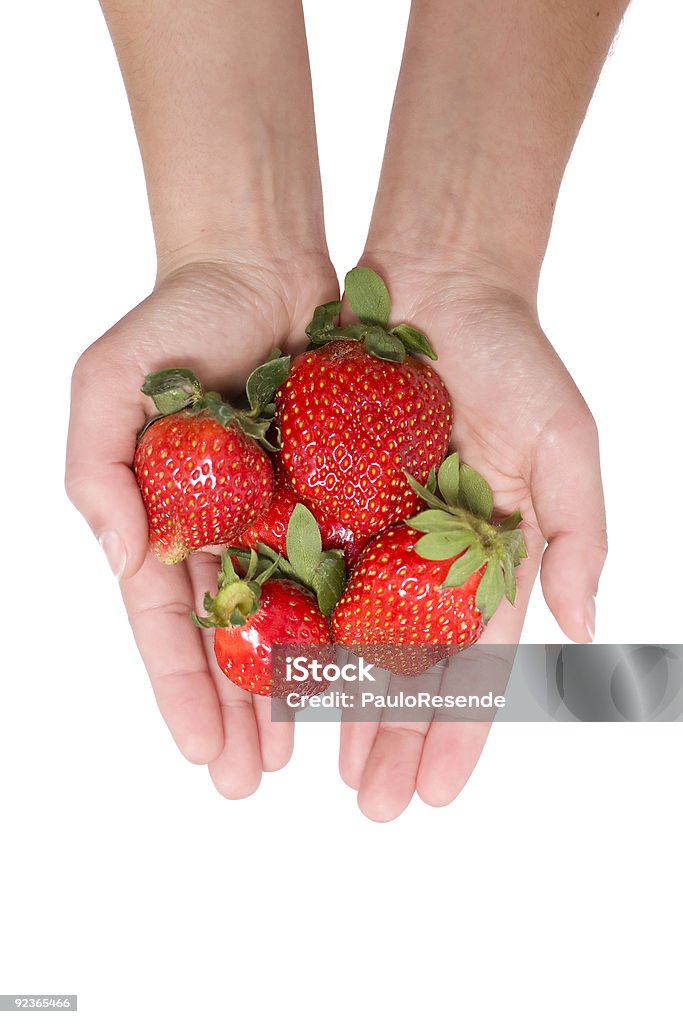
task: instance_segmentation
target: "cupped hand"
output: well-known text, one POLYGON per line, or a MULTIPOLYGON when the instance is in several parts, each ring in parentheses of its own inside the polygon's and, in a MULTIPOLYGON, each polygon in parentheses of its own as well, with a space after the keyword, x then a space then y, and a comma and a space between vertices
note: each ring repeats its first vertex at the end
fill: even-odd
POLYGON ((292 755, 293 725, 272 722, 267 698, 253 697, 229 682, 216 667, 209 637, 190 622, 190 611, 200 609, 204 591, 216 589, 217 558, 201 551, 174 566, 163 565, 149 552, 146 514, 131 466, 138 432, 153 408, 139 390, 148 372, 171 366, 191 367, 206 387, 231 396, 239 392, 251 370, 266 359, 275 346, 289 352, 305 345, 304 328, 315 304, 336 293, 338 284, 327 258, 286 261, 208 261, 187 263, 160 281, 151 295, 84 352, 74 369, 66 473, 66 490, 100 542, 119 581, 134 635, 151 679, 158 705, 180 750, 193 763, 208 763, 215 786, 228 798, 245 797, 257 788, 263 771, 280 769, 292 755))
MULTIPOLYGON (((367 255, 362 262, 378 270, 387 282, 392 300, 392 321, 409 321, 428 335, 439 356, 436 367, 449 389, 455 412, 453 448, 490 482, 498 511, 508 513, 520 508, 529 557, 519 566, 516 606, 502 602, 480 642, 487 644, 517 644, 531 590, 540 567, 544 597, 561 628, 575 642, 591 641, 595 624, 595 595, 607 548, 596 425, 573 380, 540 327, 532 301, 479 275, 430 268, 376 253, 367 255)), ((489 730, 487 723, 455 723, 437 715, 431 723, 345 723, 342 728, 340 768, 343 779, 359 792, 359 807, 373 820, 388 821, 401 813, 416 791, 426 803, 438 806, 449 803, 459 793, 475 766, 489 730)))

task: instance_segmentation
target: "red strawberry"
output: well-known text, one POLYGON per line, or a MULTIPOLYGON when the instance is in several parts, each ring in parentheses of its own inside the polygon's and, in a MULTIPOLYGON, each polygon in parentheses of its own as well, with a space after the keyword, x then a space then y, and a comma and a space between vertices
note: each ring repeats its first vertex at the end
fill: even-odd
POLYGON ((271 393, 288 372, 289 358, 276 358, 253 373, 246 387, 251 407, 246 411, 235 409, 214 393, 204 393, 195 375, 188 370, 166 370, 148 375, 142 390, 153 399, 162 416, 151 421, 140 437, 135 455, 134 468, 148 516, 151 548, 161 561, 172 564, 182 560, 191 550, 214 544, 230 543, 264 512, 272 496, 273 476, 270 461, 262 446, 268 423, 268 379, 271 393))
MULTIPOLYGON (((274 478, 274 486, 272 500, 264 515, 244 533, 235 544, 242 548, 255 548, 259 542, 267 545, 279 554, 287 556, 285 541, 290 518, 296 506, 301 500, 289 484, 282 468, 281 458, 277 455, 273 458, 274 478)), ((302 502, 313 514, 321 532, 323 550, 340 549, 344 552, 346 564, 351 569, 370 538, 358 535, 348 527, 341 524, 317 507, 313 501, 302 502)))
POLYGON ((419 352, 437 358, 425 337, 404 323, 388 330, 389 298, 382 280, 366 268, 357 268, 346 277, 346 297, 362 322, 347 328, 334 327, 340 303, 319 306, 307 331, 314 349, 294 359, 290 375, 276 397, 281 433, 283 466, 291 486, 298 495, 355 532, 369 536, 417 511, 422 502, 406 482, 406 471, 424 485, 431 469, 440 463, 447 450, 452 427, 452 410, 448 393, 439 376, 412 353, 419 352))
MULTIPOLYGON (((272 563, 258 578, 252 578, 257 563, 254 558, 251 570, 241 579, 235 572, 230 556, 223 555, 218 594, 213 598, 206 594, 204 605, 210 616, 195 619, 196 623, 206 628, 215 627, 214 652, 219 668, 233 683, 254 694, 265 696, 284 696, 291 688, 282 680, 273 685, 271 660, 273 644, 301 645, 325 645, 317 656, 321 662, 334 661, 331 629, 328 619, 320 610, 312 593, 292 580, 267 578, 275 567, 272 563)), ((328 684, 323 682, 304 692, 324 691, 328 684)))
POLYGON ((378 665, 406 675, 417 674, 454 651, 475 644, 504 594, 513 604, 515 597, 515 565, 526 555, 517 512, 496 526, 490 522, 494 500, 486 482, 454 455, 443 463, 438 478, 443 500, 411 481, 429 507, 405 524, 395 526, 368 544, 332 617, 334 636, 339 644, 360 646, 357 652, 378 665))

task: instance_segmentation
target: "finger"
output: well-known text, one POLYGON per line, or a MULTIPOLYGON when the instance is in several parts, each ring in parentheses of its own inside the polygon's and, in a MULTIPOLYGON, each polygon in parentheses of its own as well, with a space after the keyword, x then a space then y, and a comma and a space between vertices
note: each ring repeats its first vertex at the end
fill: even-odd
MULTIPOLYGON (((242 799, 254 793, 261 781, 262 766, 258 732, 251 695, 230 681, 219 668, 213 650, 214 630, 197 630, 205 646, 205 655, 222 710, 224 741, 223 747, 209 766, 211 778, 219 792, 228 799, 242 799)), ((205 592, 215 592, 217 583, 218 560, 210 554, 197 552, 190 555, 187 561, 194 597, 194 606, 198 609, 202 607, 202 599, 205 592)))
POLYGON ((367 761, 379 729, 379 721, 360 721, 342 720, 340 739, 339 766, 340 775, 345 784, 354 790, 358 790, 367 761))
POLYGON ((491 728, 491 722, 458 722, 441 720, 433 722, 425 741, 416 784, 418 794, 425 803, 435 807, 446 806, 458 796, 476 766, 491 728))
MULTIPOLYGON (((384 712, 361 779, 358 796, 358 803, 361 810, 367 817, 376 822, 387 822, 396 818, 406 809, 414 794, 424 740, 430 726, 430 717, 425 721, 409 721, 389 710, 384 712)), ((392 676, 387 697, 395 697, 402 693, 438 692, 441 673, 441 667, 436 668, 417 677, 392 676)))
MULTIPOLYGON (((363 773, 378 732, 380 723, 380 714, 368 712, 365 714, 356 709, 351 711, 343 710, 340 737, 339 769, 342 780, 351 788, 355 790, 359 789, 363 773)), ((385 696, 390 685, 391 673, 378 667, 375 671, 375 681, 372 691, 385 696)), ((338 659, 346 654, 346 663, 356 656, 338 647, 338 659)), ((350 685, 346 684, 344 688, 347 693, 350 689, 350 685)))
POLYGON ((122 363, 117 363, 108 356, 101 357, 95 347, 82 356, 73 373, 65 484, 69 497, 87 521, 101 545, 117 578, 128 578, 137 572, 145 559, 148 547, 148 522, 142 499, 131 466, 136 444, 136 434, 144 420, 143 407, 122 363))
POLYGON ((223 707, 223 725, 225 737, 224 748, 215 760, 209 764, 209 773, 216 788, 222 796, 230 800, 243 799, 253 794, 260 785, 262 770, 257 727, 250 696, 244 693, 246 700, 231 696, 223 707))
MULTIPOLYGON (((528 554, 516 571, 517 595, 514 607, 504 600, 488 625, 479 643, 469 650, 453 656, 442 677, 442 691, 456 690, 460 692, 492 689, 494 693, 502 693, 509 677, 534 581, 537 574, 544 541, 536 530, 526 529, 525 536, 528 554), (500 655, 496 656, 496 648, 500 648, 500 655)), ((454 720, 447 711, 437 710, 425 740, 416 783, 417 793, 424 802, 435 807, 446 806, 458 796, 475 768, 487 739, 491 726, 490 721, 468 722, 454 720)))
POLYGON ((261 759, 263 771, 269 772, 281 770, 290 760, 293 752, 294 734, 294 713, 283 700, 255 695, 253 702, 258 731, 261 759), (277 705, 278 718, 283 720, 273 720, 274 704, 277 705))
POLYGON ((135 638, 150 677, 159 708, 180 750, 192 763, 207 763, 217 757, 223 747, 223 725, 218 697, 209 670, 200 632, 191 622, 190 613, 194 607, 193 593, 185 564, 171 567, 163 565, 149 552, 139 573, 122 581, 121 588, 135 638))
POLYGON ((558 623, 569 638, 577 642, 587 642, 593 639, 595 624, 595 597, 607 550, 605 515, 596 426, 583 401, 578 398, 562 409, 541 435, 532 466, 531 492, 538 523, 548 543, 541 567, 541 582, 546 601, 558 623))

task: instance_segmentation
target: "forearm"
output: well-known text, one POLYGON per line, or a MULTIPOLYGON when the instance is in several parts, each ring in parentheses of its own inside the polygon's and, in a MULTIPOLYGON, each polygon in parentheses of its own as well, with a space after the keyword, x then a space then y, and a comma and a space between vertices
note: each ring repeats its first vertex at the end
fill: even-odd
POLYGON ((366 252, 412 251, 465 269, 483 267, 492 277, 531 295, 535 289, 562 175, 616 28, 628 2, 621 0, 414 0, 382 173, 366 252))
POLYGON ((239 253, 244 246, 289 254, 294 248, 324 249, 324 231, 308 59, 300 0, 110 0, 101 2, 119 60, 129 98, 144 165, 160 268, 164 272, 190 259, 212 258, 215 253, 239 253))

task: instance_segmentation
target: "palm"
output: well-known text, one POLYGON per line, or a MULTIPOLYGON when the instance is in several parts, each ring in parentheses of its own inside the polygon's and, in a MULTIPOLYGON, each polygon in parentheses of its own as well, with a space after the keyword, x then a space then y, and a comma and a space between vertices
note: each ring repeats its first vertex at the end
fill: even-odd
POLYGON ((192 762, 208 763, 216 786, 228 797, 245 796, 258 786, 262 770, 274 770, 288 761, 292 744, 292 725, 271 723, 267 701, 251 697, 228 682, 216 667, 208 637, 190 624, 189 612, 201 606, 203 592, 216 588, 216 557, 200 551, 174 567, 163 565, 148 551, 146 517, 131 467, 137 431, 152 410, 139 391, 147 372, 169 366, 192 367, 206 388, 232 394, 240 391, 250 371, 277 346, 292 351, 303 342, 306 316, 322 295, 333 294, 337 280, 324 263, 313 272, 298 275, 290 269, 291 283, 286 288, 273 270, 209 265, 194 266, 175 274, 85 353, 74 372, 67 478, 69 493, 99 535, 100 523, 115 527, 125 539, 127 558, 121 587, 135 637, 151 678, 158 704, 180 749, 192 762))
POLYGON ((538 325, 533 312, 514 296, 484 288, 460 298, 454 285, 452 295, 440 293, 415 304, 409 313, 435 342, 439 356, 437 368, 449 388, 455 411, 454 443, 463 457, 489 480, 501 509, 521 507, 528 527, 537 526, 529 488, 530 468, 544 431, 555 418, 564 414, 579 416, 583 403, 574 383, 538 325))

